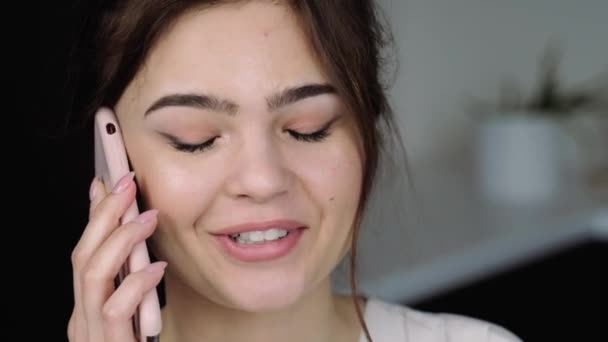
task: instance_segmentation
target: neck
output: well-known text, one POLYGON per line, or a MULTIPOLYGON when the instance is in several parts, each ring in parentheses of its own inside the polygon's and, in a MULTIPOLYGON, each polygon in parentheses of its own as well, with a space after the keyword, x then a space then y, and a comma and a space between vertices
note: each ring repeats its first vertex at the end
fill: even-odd
POLYGON ((166 304, 163 310, 163 329, 161 341, 178 342, 204 341, 209 342, 234 342, 238 341, 261 342, 289 341, 294 342, 314 341, 323 342, 335 341, 354 342, 358 341, 361 330, 351 298, 332 295, 329 278, 306 296, 294 304, 277 311, 257 313, 241 311, 220 305, 195 292, 190 288, 168 277, 165 281, 166 304))

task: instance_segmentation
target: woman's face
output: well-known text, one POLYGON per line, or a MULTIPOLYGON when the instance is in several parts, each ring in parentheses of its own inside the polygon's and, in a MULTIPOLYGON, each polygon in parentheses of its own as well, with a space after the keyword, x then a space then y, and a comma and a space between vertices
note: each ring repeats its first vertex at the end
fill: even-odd
POLYGON ((329 82, 292 13, 283 6, 266 3, 251 2, 244 5, 227 5, 190 13, 182 17, 152 50, 145 64, 121 98, 116 109, 139 186, 147 205, 160 210, 158 229, 154 237, 155 254, 169 262, 167 282, 178 282, 220 304, 243 310, 260 311, 283 307, 295 302, 326 279, 348 249, 362 182, 362 154, 353 114, 349 113, 329 82))

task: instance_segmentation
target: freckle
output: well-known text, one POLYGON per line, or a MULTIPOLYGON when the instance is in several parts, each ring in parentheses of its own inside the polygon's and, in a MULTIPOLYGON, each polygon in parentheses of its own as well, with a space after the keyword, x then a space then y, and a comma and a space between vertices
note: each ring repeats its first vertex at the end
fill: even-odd
POLYGON ((329 200, 329 201, 333 201, 335 197, 331 197, 329 200))

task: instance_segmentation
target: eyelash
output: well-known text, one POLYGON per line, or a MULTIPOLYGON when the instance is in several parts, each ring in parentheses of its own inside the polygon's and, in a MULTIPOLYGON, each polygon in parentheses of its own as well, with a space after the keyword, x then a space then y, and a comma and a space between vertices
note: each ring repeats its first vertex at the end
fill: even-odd
MULTIPOLYGON (((286 131, 295 139, 299 141, 315 143, 313 142, 320 142, 326 139, 330 135, 329 131, 329 127, 325 127, 318 131, 311 133, 304 134, 296 131, 290 130, 286 131)), ((187 152, 192 153, 205 151, 213 146, 213 142, 219 137, 215 137, 200 144, 186 144, 178 141, 177 139, 173 138, 171 143, 174 148, 179 151, 187 152)))
POLYGON ((200 144, 188 144, 182 143, 177 140, 173 138, 171 144, 175 149, 179 151, 192 153, 197 152, 202 152, 212 147, 213 143, 218 137, 214 137, 214 138, 208 140, 200 144))
POLYGON ((297 140, 307 142, 320 142, 322 141, 329 136, 328 126, 316 132, 306 134, 300 133, 296 131, 291 130, 287 130, 287 131, 291 136, 297 140))

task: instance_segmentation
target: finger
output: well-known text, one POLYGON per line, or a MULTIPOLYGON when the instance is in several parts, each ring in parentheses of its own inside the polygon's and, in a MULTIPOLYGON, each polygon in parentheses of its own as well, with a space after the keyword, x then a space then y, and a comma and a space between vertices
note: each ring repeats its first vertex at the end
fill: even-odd
POLYGON ((102 200, 107 196, 107 192, 106 187, 102 180, 98 177, 94 177, 91 183, 89 194, 90 201, 89 212, 89 218, 90 220, 95 209, 102 200))
POLYGON ((75 316, 75 320, 74 324, 77 331, 81 331, 80 327, 84 325, 84 311, 81 298, 82 294, 80 276, 82 270, 95 250, 118 225, 119 218, 125 211, 135 198, 135 188, 133 180, 132 182, 133 175, 129 174, 116 184, 118 184, 113 193, 106 194, 105 188, 101 181, 97 179, 93 179, 90 190, 92 212, 95 212, 84 231, 79 241, 73 250, 71 256, 73 271, 74 304, 75 316))
POLYGON ((103 325, 102 309, 106 300, 111 296, 114 289, 114 280, 136 244, 142 242, 152 234, 156 225, 157 210, 149 210, 138 216, 134 221, 121 226, 101 245, 91 257, 89 262, 83 271, 81 279, 81 299, 84 306, 84 314, 86 318, 89 336, 101 334, 103 325))
MULTIPOLYGON (((73 284, 74 308, 68 324, 68 337, 70 341, 82 341, 86 339, 86 325, 84 321, 81 297, 80 292, 80 282, 75 275, 73 278, 73 284)), ((89 192, 90 205, 89 208, 89 219, 93 211, 101 201, 107 194, 105 187, 100 179, 96 175, 92 180, 90 185, 89 192)))
MULTIPOLYGON (((67 333, 69 341, 86 341, 88 336, 86 322, 83 311, 82 302, 78 297, 78 302, 75 302, 73 310, 67 326, 67 333)), ((78 281, 73 282, 78 284, 78 281)))
POLYGON ((78 324, 76 315, 77 315, 75 308, 74 308, 68 322, 67 329, 67 333, 68 341, 72 342, 73 341, 82 340, 77 337, 78 331, 78 324))
POLYGON ((98 210, 98 208, 102 202, 104 202, 107 197, 125 192, 126 192, 135 185, 134 178, 134 172, 129 172, 119 179, 111 190, 107 190, 106 184, 99 178, 94 182, 95 186, 92 190, 92 194, 91 203, 89 210, 89 220, 93 218, 98 210))
MULTIPOLYGON (((72 260, 76 272, 80 271, 88 262, 88 260, 95 251, 119 224, 120 218, 135 199, 135 184, 133 180, 133 173, 131 172, 122 178, 117 184, 112 192, 103 197, 102 191, 96 193, 94 201, 99 200, 79 241, 73 251, 72 260), (97 200, 97 196, 102 197, 97 200)), ((101 184, 98 184, 97 190, 101 188, 101 184)))
POLYGON ((129 275, 108 300, 103 307, 103 321, 104 335, 108 341, 135 341, 132 323, 133 316, 135 313, 145 294, 149 291, 154 290, 162 278, 166 266, 166 262, 159 261, 151 264, 142 270, 129 275))

